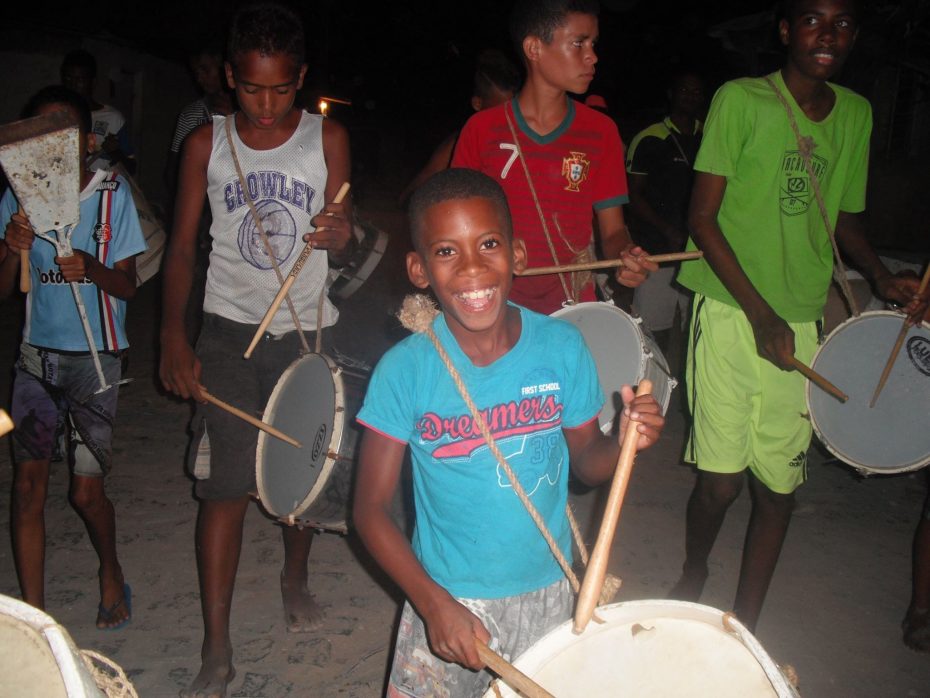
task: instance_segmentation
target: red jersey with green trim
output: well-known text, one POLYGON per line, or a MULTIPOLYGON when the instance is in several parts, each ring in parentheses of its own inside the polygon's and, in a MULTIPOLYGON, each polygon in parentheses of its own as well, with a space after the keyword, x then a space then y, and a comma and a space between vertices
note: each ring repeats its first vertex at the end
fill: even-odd
MULTIPOLYGON (((473 115, 461 131, 451 165, 479 170, 497 180, 506 192, 512 215, 515 236, 523 240, 527 246, 529 268, 571 263, 575 255, 592 243, 594 211, 621 205, 629 201, 621 140, 615 123, 608 117, 567 97, 568 109, 564 122, 544 137, 536 133, 526 124, 516 99, 473 115), (557 257, 557 263, 553 258, 506 116, 511 118, 557 257)), ((567 297, 557 274, 515 278, 510 298, 516 303, 547 314, 560 308, 567 297)), ((594 300, 593 285, 588 283, 579 301, 594 300)))

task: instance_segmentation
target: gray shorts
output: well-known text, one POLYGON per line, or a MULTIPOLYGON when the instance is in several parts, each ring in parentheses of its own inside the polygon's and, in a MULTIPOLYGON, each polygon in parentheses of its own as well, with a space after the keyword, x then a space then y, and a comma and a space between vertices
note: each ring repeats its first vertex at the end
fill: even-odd
MULTIPOLYGON (((487 690, 494 676, 486 670, 476 672, 438 658, 430 651, 424 623, 409 603, 405 603, 398 630, 392 667, 387 692, 388 698, 480 698, 487 690)), ((495 599, 457 599, 480 619, 492 636, 489 646, 510 663, 522 654, 551 629, 571 618, 574 599, 568 580, 564 579, 542 589, 520 595, 495 599)))
MULTIPOLYGON (((116 385, 102 393, 96 394, 101 385, 90 352, 65 353, 39 348, 23 342, 15 367, 11 411, 16 427, 12 434, 13 456, 16 463, 37 460, 61 460, 67 448, 69 462, 75 474, 88 477, 101 477, 111 469, 112 435, 118 400, 118 389, 116 385)), ((98 355, 107 384, 117 383, 121 374, 121 363, 118 354, 102 353, 98 355)))
MULTIPOLYGON (((261 339, 248 361, 243 358, 243 353, 254 336, 257 326, 238 323, 213 314, 205 313, 196 349, 202 368, 201 383, 216 397, 260 419, 268 400, 280 376, 292 362, 299 358, 302 347, 295 330, 278 337, 267 334, 261 339)), ((195 492, 199 498, 211 500, 234 499, 256 491, 255 465, 258 429, 212 404, 198 404, 192 424, 193 440, 188 456, 188 467, 197 480, 195 492)), ((314 347, 315 332, 305 332, 309 346, 314 347)))

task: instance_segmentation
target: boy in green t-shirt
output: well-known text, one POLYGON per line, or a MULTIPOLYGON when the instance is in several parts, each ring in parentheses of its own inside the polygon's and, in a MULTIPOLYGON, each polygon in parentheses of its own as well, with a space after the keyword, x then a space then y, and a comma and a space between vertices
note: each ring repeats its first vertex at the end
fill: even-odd
POLYGON ((842 66, 856 40, 858 9, 854 0, 788 0, 779 23, 779 35, 788 52, 783 69, 765 78, 735 80, 722 86, 713 100, 695 167, 697 171, 689 212, 693 248, 704 250, 704 260, 684 263, 678 281, 695 292, 687 374, 693 427, 685 457, 700 469, 687 509, 686 559, 681 577, 669 597, 697 601, 708 574, 707 560, 727 510, 742 489, 743 473, 748 468, 753 507, 746 537, 734 611, 743 623, 754 630, 794 507, 794 490, 804 481, 811 428, 806 413, 803 377, 791 368, 794 357, 809 365, 817 344, 816 322, 821 316, 832 272, 831 243, 787 112, 791 112, 802 136, 813 138, 812 164, 838 244, 847 259, 870 279, 879 295, 903 304, 910 319, 918 320, 927 302, 917 298, 917 279, 892 276, 867 243, 857 214, 864 209, 871 113, 868 102, 851 91, 827 82, 842 66))

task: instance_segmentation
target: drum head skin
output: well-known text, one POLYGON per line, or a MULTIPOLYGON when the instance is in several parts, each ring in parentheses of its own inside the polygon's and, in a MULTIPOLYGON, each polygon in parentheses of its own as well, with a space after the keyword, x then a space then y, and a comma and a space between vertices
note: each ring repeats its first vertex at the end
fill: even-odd
POLYGON ((571 323, 580 330, 597 366, 599 382, 606 399, 598 420, 603 433, 610 433, 614 430, 616 418, 622 408, 620 389, 624 383, 635 387, 643 378, 649 378, 653 383, 653 393, 664 414, 676 381, 670 378, 667 362, 651 338, 643 334, 637 321, 611 303, 591 302, 566 306, 551 315, 571 323))
POLYGON ((303 448, 297 448, 264 432, 259 432, 256 456, 256 477, 260 500, 270 514, 282 518, 301 512, 312 502, 326 481, 334 461, 329 454, 337 451, 342 438, 344 418, 343 385, 337 366, 323 354, 308 354, 294 361, 280 377, 265 409, 263 420, 301 443, 303 448))
POLYGON ((930 403, 930 329, 927 325, 910 328, 887 381, 874 407, 868 405, 903 323, 903 315, 889 311, 874 311, 849 319, 830 334, 814 357, 812 368, 849 395, 847 403, 841 403, 811 383, 807 384, 807 401, 814 430, 825 446, 838 458, 864 472, 889 474, 913 470, 930 462, 930 431, 927 427, 927 414, 930 403))

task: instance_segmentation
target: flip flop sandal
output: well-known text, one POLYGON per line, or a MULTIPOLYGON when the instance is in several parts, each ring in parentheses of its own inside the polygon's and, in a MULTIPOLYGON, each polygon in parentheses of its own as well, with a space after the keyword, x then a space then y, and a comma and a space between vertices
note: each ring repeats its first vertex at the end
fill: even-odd
POLYGON ((118 630, 124 627, 130 622, 132 615, 132 592, 129 584, 124 583, 123 588, 123 598, 118 601, 108 608, 104 607, 102 601, 98 606, 98 613, 97 626, 99 630, 112 631, 118 630), (116 612, 125 604, 126 615, 122 620, 113 625, 99 625, 101 622, 105 624, 110 623, 116 616, 116 612))

